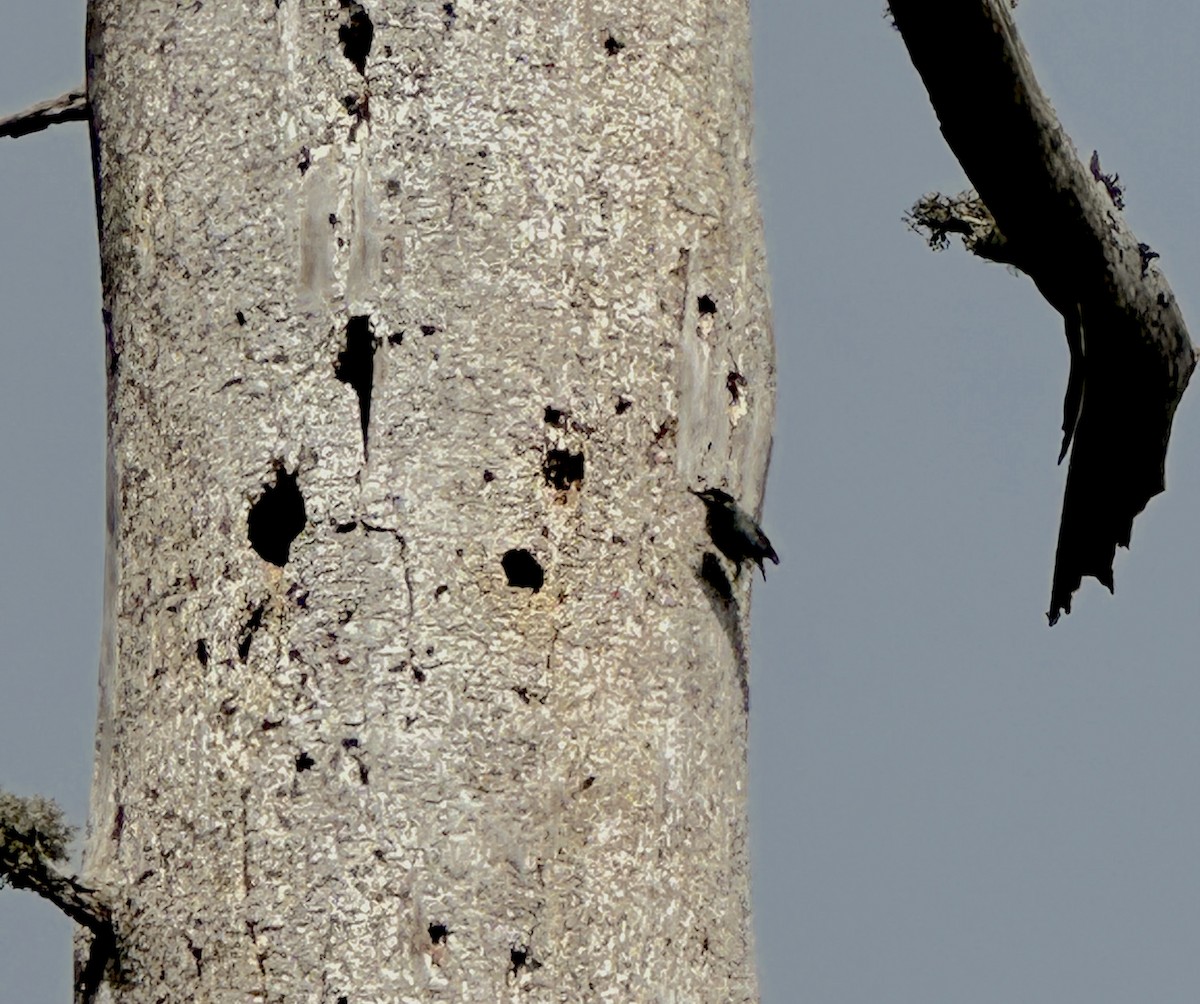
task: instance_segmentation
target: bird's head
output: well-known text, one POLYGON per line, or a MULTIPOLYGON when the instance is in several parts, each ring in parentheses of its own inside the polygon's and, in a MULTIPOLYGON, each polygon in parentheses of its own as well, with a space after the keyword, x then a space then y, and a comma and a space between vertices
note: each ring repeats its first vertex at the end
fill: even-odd
POLYGON ((708 488, 702 491, 688 489, 708 505, 714 505, 724 507, 729 507, 735 504, 734 498, 720 488, 708 488))

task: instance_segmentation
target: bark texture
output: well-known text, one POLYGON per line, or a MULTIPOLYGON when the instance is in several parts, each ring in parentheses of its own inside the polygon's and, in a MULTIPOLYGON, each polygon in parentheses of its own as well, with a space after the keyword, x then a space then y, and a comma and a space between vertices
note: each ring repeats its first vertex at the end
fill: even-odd
POLYGON ((97 760, 85 877, 113 890, 117 956, 101 994, 116 1001, 755 1001, 745 822, 748 575, 722 582, 691 485, 723 484, 753 510, 761 497, 770 441, 775 384, 762 241, 750 163, 751 92, 747 5, 719 0, 643 2, 237 2, 177 5, 138 0, 91 0, 88 47, 109 356, 109 558, 97 760))
POLYGON ((959 213, 943 204, 922 222, 936 231, 965 233, 975 253, 1010 264, 1029 274, 1047 301, 1063 316, 1072 364, 1064 405, 1062 456, 1071 448, 1048 616, 1052 625, 1069 607, 1084 575, 1094 576, 1112 591, 1114 548, 1129 545, 1133 520, 1165 485, 1165 458, 1173 417, 1195 364, 1195 354, 1178 303, 1162 273, 1150 263, 1159 256, 1137 240, 1121 215, 1121 192, 1093 155, 1091 169, 1084 166, 1037 82, 1006 3, 1001 0, 891 0, 890 10, 929 95, 944 135, 986 208, 959 213))

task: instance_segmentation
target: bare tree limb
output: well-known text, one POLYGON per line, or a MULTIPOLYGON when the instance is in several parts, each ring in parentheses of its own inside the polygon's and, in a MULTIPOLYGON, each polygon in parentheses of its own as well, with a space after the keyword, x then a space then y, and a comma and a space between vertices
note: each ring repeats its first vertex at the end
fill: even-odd
POLYGON ((4 873, 5 880, 14 888, 29 890, 49 901, 75 922, 90 929, 98 934, 107 933, 111 927, 110 912, 98 893, 43 862, 36 862, 33 867, 16 866, 8 856, 0 853, 0 872, 4 873))
MULTIPOLYGON (((1112 589, 1114 548, 1129 545, 1133 519, 1165 487, 1164 467, 1172 420, 1197 359, 1176 299, 1162 274, 1149 263, 1156 253, 1137 241, 1122 217, 1116 175, 1102 175, 1095 155, 1090 169, 1082 163, 1036 80, 1006 4, 1000 0, 891 0, 890 12, 927 90, 944 135, 990 215, 996 231, 971 248, 978 254, 1011 264, 1028 274, 1044 297, 1064 318, 1072 366, 1064 406, 1062 457, 1071 448, 1048 615, 1050 625, 1070 609, 1072 596, 1086 574, 1112 589)), ((973 238, 975 231, 953 207, 942 207, 941 238, 953 231, 973 238)))
POLYGON ((54 802, 40 797, 22 798, 0 791, 0 882, 36 893, 51 902, 77 923, 111 942, 112 928, 110 911, 98 892, 59 872, 53 862, 64 860, 72 831, 63 820, 61 811, 54 802))
POLYGON ((88 105, 85 91, 81 88, 51 100, 37 104, 18 113, 0 118, 0 137, 9 136, 14 138, 45 129, 52 125, 62 122, 86 120, 88 113, 88 105))

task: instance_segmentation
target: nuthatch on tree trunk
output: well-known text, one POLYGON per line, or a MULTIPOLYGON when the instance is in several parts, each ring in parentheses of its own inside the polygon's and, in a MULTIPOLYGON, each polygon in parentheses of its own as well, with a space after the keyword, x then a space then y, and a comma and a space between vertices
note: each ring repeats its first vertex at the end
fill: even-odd
POLYGON ((714 545, 736 567, 735 578, 740 574, 741 566, 747 559, 757 563, 765 581, 764 558, 778 565, 780 560, 767 537, 754 519, 741 509, 730 495, 721 489, 710 488, 703 491, 689 490, 704 502, 707 512, 706 527, 714 545))

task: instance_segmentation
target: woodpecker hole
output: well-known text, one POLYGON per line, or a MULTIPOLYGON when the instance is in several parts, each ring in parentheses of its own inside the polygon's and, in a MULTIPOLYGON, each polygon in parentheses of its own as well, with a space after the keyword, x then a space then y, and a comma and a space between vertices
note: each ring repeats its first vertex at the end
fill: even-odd
POLYGON ((242 310, 237 310, 235 314, 236 319, 239 326, 245 326, 246 322, 246 318, 242 310))
POLYGON ((511 973, 513 977, 518 977, 523 969, 531 972, 541 968, 543 964, 532 955, 531 945, 522 945, 510 948, 510 957, 511 973))
POLYGON ((625 43, 619 41, 609 32, 603 44, 608 56, 614 56, 620 51, 625 48, 625 43))
POLYGON ((701 315, 714 315, 717 311, 717 303, 707 294, 703 294, 697 298, 697 309, 701 315))
POLYGON ((621 415, 628 411, 632 406, 632 401, 622 396, 619 396, 616 403, 615 412, 617 415, 621 415))
POLYGON ((501 562, 509 586, 531 589, 535 593, 541 590, 544 583, 544 571, 531 552, 525 549, 511 549, 504 554, 501 562))
POLYGON ((335 533, 339 534, 343 534, 352 532, 356 529, 358 525, 357 521, 352 520, 346 522, 335 524, 335 533))
POLYGON ((402 330, 389 334, 387 340, 389 345, 397 346, 403 343, 405 332, 402 330))
POLYGON ((280 464, 276 464, 276 480, 274 486, 264 485, 263 493, 250 509, 248 517, 248 535, 250 544, 260 558, 282 568, 289 560, 291 544, 304 528, 306 520, 304 501, 298 486, 297 472, 289 473, 280 464))
POLYGON ((415 682, 420 683, 424 683, 427 677, 425 672, 416 666, 412 666, 412 674, 415 682))
POLYGON ((428 927, 428 932, 431 942, 435 945, 445 943, 450 932, 446 925, 438 923, 431 923, 428 927))
POLYGON ((544 421, 551 426, 562 427, 565 423, 565 413, 562 411, 551 406, 546 406, 544 412, 544 421))
POLYGON ((365 76, 365 65, 373 43, 374 26, 363 5, 353 0, 340 0, 340 5, 345 15, 345 19, 338 29, 338 36, 345 56, 355 67, 360 74, 365 76))
POLYGON ((312 768, 315 764, 315 760, 310 757, 307 752, 301 752, 295 759, 295 768, 297 772, 305 772, 312 768))
POLYGON ((741 388, 747 386, 747 380, 740 372, 734 371, 730 371, 727 376, 726 383, 726 387, 731 399, 731 404, 736 404, 740 401, 741 395, 741 388))
POLYGON ((584 456, 582 452, 573 454, 568 451, 552 449, 548 451, 543 467, 543 473, 547 483, 560 490, 566 490, 574 484, 582 483, 584 476, 584 456))
POLYGON ((360 424, 365 458, 368 454, 368 435, 374 372, 374 356, 379 343, 372 333, 369 316, 358 315, 350 318, 346 327, 346 348, 339 353, 335 367, 335 375, 338 380, 352 387, 358 397, 360 424))
POLYGON ((489 483, 495 480, 495 476, 493 472, 489 470, 484 470, 482 475, 484 483, 489 483))
POLYGON ((420 331, 424 337, 429 337, 441 330, 441 329, 434 325, 428 324, 420 325, 420 331))
POLYGON ((207 666, 209 659, 209 652, 206 640, 202 638, 196 642, 196 657, 202 666, 207 666))

